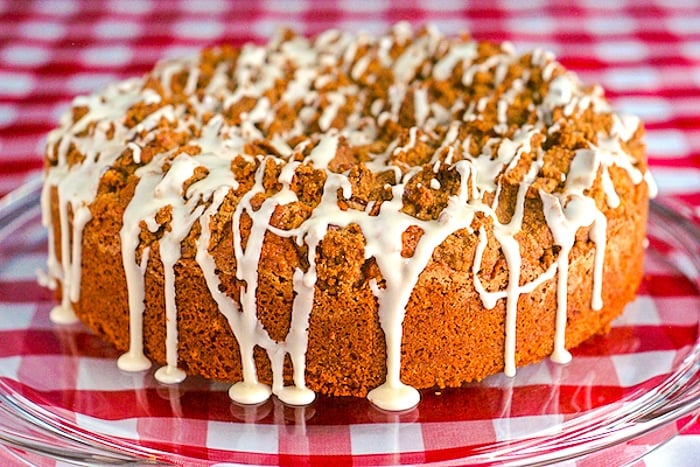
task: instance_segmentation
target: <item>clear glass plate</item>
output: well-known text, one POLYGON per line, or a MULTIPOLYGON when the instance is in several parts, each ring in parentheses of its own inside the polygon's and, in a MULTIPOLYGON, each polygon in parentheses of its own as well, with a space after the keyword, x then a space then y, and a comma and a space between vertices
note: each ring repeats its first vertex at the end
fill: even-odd
POLYGON ((698 330, 700 305, 700 234, 695 226, 660 201, 652 204, 645 278, 638 297, 606 336, 597 336, 575 349, 573 362, 564 366, 547 361, 520 369, 516 377, 495 376, 460 389, 423 392, 419 407, 403 413, 383 413, 361 398, 320 398, 309 407, 291 408, 274 399, 256 407, 232 404, 226 393, 227 385, 192 377, 177 386, 159 385, 151 372, 129 375, 116 369, 117 352, 80 325, 64 326, 50 324, 48 314, 53 304, 52 294, 36 283, 36 270, 44 268, 46 235, 40 223, 39 198, 40 180, 36 179, 0 201, 0 446, 0 454, 40 464, 54 458, 80 464, 133 465, 205 465, 228 462, 240 464, 427 464, 458 465, 503 462, 513 464, 546 464, 569 459, 598 456, 615 464, 631 462, 667 440, 695 418, 700 407, 700 343, 698 330))

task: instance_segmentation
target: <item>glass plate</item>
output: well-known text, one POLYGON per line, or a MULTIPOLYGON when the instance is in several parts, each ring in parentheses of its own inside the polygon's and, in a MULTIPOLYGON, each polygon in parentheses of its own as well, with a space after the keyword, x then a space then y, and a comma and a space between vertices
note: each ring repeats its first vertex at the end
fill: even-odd
POLYGON ((260 464, 488 464, 495 461, 515 464, 543 464, 584 457, 620 464, 633 461, 670 438, 694 420, 700 406, 700 343, 698 329, 700 302, 699 234, 695 226, 659 201, 652 205, 645 276, 637 299, 614 324, 609 335, 595 337, 574 350, 574 361, 564 366, 547 361, 519 369, 517 377, 494 376, 459 389, 423 392, 419 407, 402 413, 385 413, 359 398, 320 398, 308 407, 288 408, 274 398, 258 406, 239 406, 228 400, 226 384, 191 377, 178 386, 161 386, 150 372, 129 375, 116 369, 117 352, 81 326, 54 326, 47 318, 54 301, 50 292, 36 284, 36 271, 44 268, 46 236, 40 224, 39 199, 40 180, 35 179, 0 202, 0 436, 1 454, 42 464, 53 458, 86 465, 101 464, 207 465, 215 463, 260 464))

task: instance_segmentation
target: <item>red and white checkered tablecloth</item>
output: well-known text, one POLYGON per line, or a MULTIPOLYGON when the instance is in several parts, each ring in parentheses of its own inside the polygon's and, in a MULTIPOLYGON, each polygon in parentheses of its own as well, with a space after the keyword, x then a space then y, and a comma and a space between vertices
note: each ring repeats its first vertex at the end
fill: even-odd
MULTIPOLYGON (((637 114, 646 122, 649 162, 662 196, 675 200, 682 214, 700 223, 700 2, 685 0, 583 0, 564 2, 506 0, 477 2, 427 0, 381 1, 350 0, 335 2, 303 0, 231 1, 89 1, 67 0, 46 1, 0 0, 0 197, 21 185, 41 169, 44 135, 54 127, 74 96, 91 92, 115 80, 145 73, 161 58, 193 54, 204 46, 221 43, 263 42, 282 25, 312 36, 330 27, 380 33, 400 19, 418 25, 430 22, 447 34, 468 30, 476 39, 509 40, 522 52, 540 46, 553 51, 564 65, 578 73, 584 81, 600 83, 615 106, 623 112, 637 114)), ((696 422, 665 446, 646 456, 639 465, 698 465, 700 457, 700 427, 696 422)), ((409 440, 417 434, 409 432, 400 434, 409 440)), ((206 442, 215 445, 219 441, 214 437, 206 442)), ((269 432, 261 433, 261 444, 269 432)))

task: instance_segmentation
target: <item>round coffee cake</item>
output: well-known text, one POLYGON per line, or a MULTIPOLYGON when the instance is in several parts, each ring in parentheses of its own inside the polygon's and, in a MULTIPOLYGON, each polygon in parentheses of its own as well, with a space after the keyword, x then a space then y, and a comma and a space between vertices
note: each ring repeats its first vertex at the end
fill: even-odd
POLYGON ((567 363, 570 348, 605 330, 633 298, 641 278, 648 199, 653 187, 646 165, 642 126, 637 118, 615 114, 598 86, 585 86, 544 50, 517 55, 511 45, 474 41, 469 36, 445 37, 431 27, 416 31, 401 23, 381 38, 332 30, 310 39, 284 31, 264 46, 218 47, 203 51, 197 58, 161 62, 147 75, 117 83, 91 96, 78 97, 47 142, 43 213, 50 235, 49 278, 62 302, 51 313, 57 322, 78 319, 123 351, 119 368, 140 371, 158 361, 157 380, 174 384, 190 373, 232 382, 231 397, 240 403, 258 403, 273 393, 289 404, 309 404, 316 394, 367 396, 379 407, 395 411, 416 405, 420 388, 453 387, 547 358, 567 363))

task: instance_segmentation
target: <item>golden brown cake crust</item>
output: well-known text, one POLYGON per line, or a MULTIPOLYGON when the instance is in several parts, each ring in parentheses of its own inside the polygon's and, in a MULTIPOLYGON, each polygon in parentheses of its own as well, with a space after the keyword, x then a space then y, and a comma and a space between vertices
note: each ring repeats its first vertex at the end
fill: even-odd
MULTIPOLYGON (((440 223, 441 215, 465 188, 480 195, 466 200, 475 206, 473 219, 438 243, 412 289, 402 326, 400 381, 416 388, 455 387, 505 370, 507 298, 498 299, 492 309, 485 306, 483 295, 508 290, 511 272, 499 231, 518 215, 518 204, 523 202, 522 227, 511 236, 519 243, 519 285, 524 287, 553 269, 561 250, 543 204, 547 196, 566 198, 573 183, 572 161, 588 149, 614 144, 626 162, 600 163, 595 167, 590 186, 581 192, 606 219, 601 310, 593 309, 596 248, 591 224, 578 228, 568 257, 565 344, 570 349, 595 334, 608 331, 611 322, 633 298, 641 278, 649 189, 637 176, 646 172, 642 125, 620 134, 616 127, 626 123, 610 111, 598 88, 584 88, 550 57, 538 52, 517 57, 504 45, 438 37, 434 51, 416 65, 397 109, 391 110, 391 91, 403 74, 396 64, 410 47, 435 33, 428 30, 405 37, 405 31, 393 30, 391 47, 385 51, 378 39, 355 40, 355 54, 348 44, 335 65, 326 65, 313 84, 317 98, 313 104, 285 97, 300 65, 286 63, 260 96, 235 97, 236 81, 230 77, 219 111, 225 125, 242 127, 264 97, 271 117, 254 125, 262 137, 249 137, 229 165, 236 182, 209 220, 208 252, 215 263, 219 291, 238 303, 248 283, 238 275, 236 241, 246 250, 260 211, 285 188, 294 193, 294 200, 274 206, 257 263, 256 318, 271 340, 284 343, 294 325, 295 271, 310 271, 308 244, 283 233, 305 226, 324 201, 324 188, 337 173, 346 178, 350 191, 339 189, 337 205, 342 212, 361 211, 379 220, 395 194, 396 170, 404 177, 401 212, 417 221, 401 234, 401 257, 412 259, 428 225, 440 223), (494 171, 494 190, 455 169, 459 161, 497 160, 500 149, 520 140, 519 153, 494 171), (340 136, 327 168, 320 167, 313 154, 329 132, 340 136), (571 80, 577 93, 566 102, 548 101, 563 80, 571 80), (451 50, 473 43, 474 54, 441 68, 451 50), (374 124, 374 138, 367 142, 342 130, 374 124), (292 162, 299 163, 286 187, 281 172, 292 162), (422 109, 421 92, 439 108, 422 109), (385 170, 371 163, 385 153, 385 170), (302 131, 293 130, 300 118, 306 120, 302 131), (620 203, 611 202, 609 181, 620 203), (501 56, 503 65, 483 66, 501 56), (249 211, 239 212, 243 203, 250 203, 249 211), (382 53, 388 53, 389 66, 382 62, 382 53), (450 137, 461 144, 445 144, 450 137), (440 109, 449 115, 440 121, 440 109)), ((85 164, 84 145, 64 142, 71 134, 81 141, 99 136, 118 147, 116 158, 102 170, 82 235, 79 298, 72 304, 79 319, 122 351, 130 350, 129 292, 122 249, 125 212, 135 203, 143 168, 167 153, 162 176, 180 155, 195 159, 208 150, 198 142, 215 113, 194 109, 190 96, 203 103, 213 81, 236 73, 250 50, 223 47, 204 51, 196 62, 177 69, 165 81, 163 65, 138 83, 138 94, 160 97, 135 103, 114 118, 91 120, 90 104, 76 103, 66 129, 50 138, 46 161, 48 172, 85 164), (166 106, 184 106, 199 126, 161 116, 152 130, 132 131, 134 141, 114 141, 123 129, 134 129, 166 106)), ((315 278, 304 369, 305 384, 314 391, 331 395, 364 396, 387 379, 387 349, 375 287, 386 288, 385 275, 375 259, 364 254, 369 240, 359 224, 335 225, 332 219, 314 254, 315 278)), ((177 365, 187 373, 233 382, 243 380, 240 347, 231 325, 214 298, 196 253, 203 226, 197 219, 184 236, 173 272, 177 307, 177 365)), ((176 221, 176 207, 163 207, 152 217, 157 229, 141 222, 135 261, 145 258, 143 332, 144 354, 160 364, 166 364, 166 272, 159 248, 176 221)), ((542 360, 554 352, 557 300, 556 273, 527 293, 518 293, 514 359, 517 367, 542 360)), ((57 262, 63 261, 60 205, 65 202, 55 184, 48 191, 57 262)), ((255 346, 257 378, 272 385, 274 372, 267 351, 255 346)), ((287 33, 267 46, 269 52, 305 40, 287 33)), ((183 184, 183 191, 213 175, 200 166, 183 184)), ((285 358, 285 384, 292 384, 293 365, 288 354, 285 358)))

